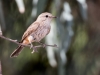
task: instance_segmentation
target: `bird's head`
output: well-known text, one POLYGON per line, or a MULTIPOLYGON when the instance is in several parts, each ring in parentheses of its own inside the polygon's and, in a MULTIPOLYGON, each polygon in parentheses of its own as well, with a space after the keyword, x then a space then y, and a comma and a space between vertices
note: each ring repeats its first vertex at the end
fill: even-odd
POLYGON ((50 13, 46 12, 41 14, 40 14, 37 19, 37 21, 43 21, 52 22, 50 21, 54 18, 57 18, 50 13))

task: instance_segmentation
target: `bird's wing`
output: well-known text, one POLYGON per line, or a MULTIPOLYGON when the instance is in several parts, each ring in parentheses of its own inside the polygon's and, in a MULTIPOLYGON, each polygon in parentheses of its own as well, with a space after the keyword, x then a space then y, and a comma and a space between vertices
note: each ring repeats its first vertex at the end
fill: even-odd
POLYGON ((31 24, 25 32, 22 37, 21 43, 27 36, 28 36, 35 31, 36 31, 40 24, 37 22, 35 22, 31 24))

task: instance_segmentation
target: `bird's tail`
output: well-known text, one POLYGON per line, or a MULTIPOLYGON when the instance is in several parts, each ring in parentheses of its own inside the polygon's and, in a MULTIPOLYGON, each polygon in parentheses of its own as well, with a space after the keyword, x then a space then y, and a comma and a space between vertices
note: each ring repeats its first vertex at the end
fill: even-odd
POLYGON ((21 45, 19 46, 14 50, 10 56, 11 57, 17 57, 23 49, 25 47, 21 45))

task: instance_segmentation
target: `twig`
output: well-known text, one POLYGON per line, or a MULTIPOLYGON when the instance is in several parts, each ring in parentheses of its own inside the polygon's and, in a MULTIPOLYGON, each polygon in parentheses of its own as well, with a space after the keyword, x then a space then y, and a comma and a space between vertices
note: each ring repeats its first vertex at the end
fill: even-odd
MULTIPOLYGON (((0 35, 1 38, 12 42, 16 44, 25 46, 26 47, 30 47, 32 45, 27 45, 17 42, 17 40, 13 40, 9 38, 5 37, 2 35, 0 35)), ((36 48, 49 46, 51 47, 55 47, 58 48, 56 44, 52 45, 48 45, 44 44, 43 45, 33 46, 32 49, 36 51, 36 48)), ((33 50, 32 53, 34 52, 33 50)))

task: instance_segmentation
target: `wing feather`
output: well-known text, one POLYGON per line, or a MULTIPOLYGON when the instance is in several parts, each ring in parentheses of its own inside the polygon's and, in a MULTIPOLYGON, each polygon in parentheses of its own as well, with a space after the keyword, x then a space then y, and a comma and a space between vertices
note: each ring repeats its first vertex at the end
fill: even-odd
POLYGON ((25 32, 22 37, 21 43, 27 36, 28 36, 35 31, 36 31, 40 24, 37 22, 35 22, 31 24, 25 32))

